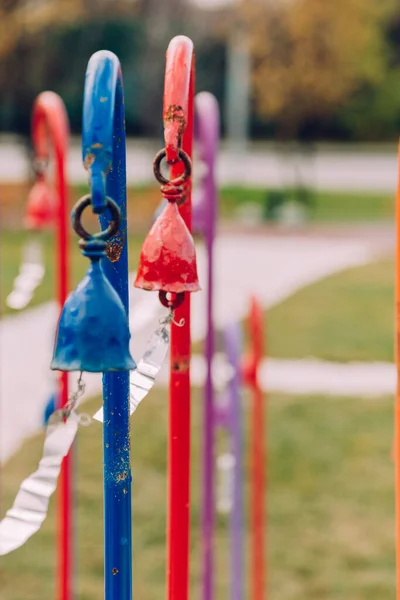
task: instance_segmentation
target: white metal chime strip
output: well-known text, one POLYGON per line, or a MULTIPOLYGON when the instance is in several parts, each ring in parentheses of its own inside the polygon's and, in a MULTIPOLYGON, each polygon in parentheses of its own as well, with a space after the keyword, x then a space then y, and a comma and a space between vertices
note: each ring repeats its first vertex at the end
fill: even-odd
MULTIPOLYGON (((66 416, 65 408, 57 411, 53 414, 47 427, 42 456, 37 470, 22 482, 11 509, 8 510, 4 518, 0 523, 0 555, 4 555, 20 547, 33 535, 39 530, 47 515, 50 498, 56 489, 63 458, 67 455, 76 435, 79 423, 85 415, 78 415, 75 410, 80 392, 83 388, 79 379, 78 386, 78 391, 72 395, 72 401, 66 416)), ((146 350, 135 371, 131 372, 130 379, 130 413, 131 415, 153 386, 157 375, 167 354, 170 340, 169 327, 172 318, 168 317, 160 328, 155 331, 149 340, 146 350)), ((102 408, 93 416, 97 420, 102 421, 102 408)))
MULTIPOLYGON (((168 351, 170 338, 168 326, 172 319, 168 317, 162 327, 161 327, 154 332, 149 340, 145 353, 137 365, 136 370, 132 371, 130 375, 130 415, 132 415, 138 406, 154 385, 156 377, 166 357, 168 351)), ((93 417, 97 421, 103 422, 103 408, 100 408, 93 417)))

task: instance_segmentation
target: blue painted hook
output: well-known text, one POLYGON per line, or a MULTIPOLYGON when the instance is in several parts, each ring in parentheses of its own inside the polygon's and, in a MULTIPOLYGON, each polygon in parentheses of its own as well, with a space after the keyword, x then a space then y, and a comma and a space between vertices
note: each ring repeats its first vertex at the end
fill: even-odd
MULTIPOLYGON (((120 209, 120 227, 108 246, 108 260, 102 259, 104 272, 121 299, 127 315, 129 310, 128 295, 128 265, 126 195, 126 162, 123 84, 119 60, 112 52, 100 51, 92 56, 88 64, 85 83, 83 115, 82 148, 84 165, 89 171, 92 190, 93 211, 101 214, 99 218, 103 230, 109 226, 111 219, 110 211, 106 207, 106 196, 112 198, 120 209)), ((131 492, 129 421, 129 371, 103 374, 104 428, 104 546, 105 600, 131 600, 132 594, 131 492)))

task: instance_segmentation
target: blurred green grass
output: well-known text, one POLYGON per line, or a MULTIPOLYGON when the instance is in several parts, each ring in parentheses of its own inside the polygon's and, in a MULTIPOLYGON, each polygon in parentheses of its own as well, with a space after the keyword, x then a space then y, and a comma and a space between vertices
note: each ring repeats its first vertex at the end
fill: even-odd
MULTIPOLYGON (((350 192, 346 193, 315 190, 311 192, 311 208, 308 216, 312 222, 360 222, 383 221, 392 220, 394 213, 394 195, 388 194, 350 192)), ((267 197, 271 190, 252 188, 237 187, 225 187, 220 190, 220 214, 222 218, 232 219, 240 207, 247 203, 257 205, 265 215, 267 197)), ((293 189, 282 190, 288 199, 294 199, 299 192, 293 189)))
MULTIPOLYGON (((4 301, 12 288, 13 281, 18 273, 23 245, 30 237, 29 233, 21 229, 27 190, 27 185, 14 186, 8 185, 2 191, 1 205, 2 226, 0 238, 0 304, 3 315, 10 312, 4 301)), ((310 220, 321 223, 328 221, 340 223, 361 221, 384 221, 390 219, 393 213, 393 198, 389 195, 373 195, 353 193, 344 194, 325 192, 315 192, 314 205, 310 220)), ((136 268, 141 244, 150 226, 152 217, 161 197, 159 192, 155 186, 128 188, 129 240, 130 269, 136 268)), ((220 189, 220 212, 222 220, 238 218, 238 210, 247 203, 259 205, 260 209, 265 205, 267 190, 252 188, 229 187, 220 189)), ((54 266, 53 261, 54 248, 52 235, 48 232, 41 234, 44 245, 47 274, 44 281, 35 292, 31 307, 53 297, 54 266)), ((87 262, 81 256, 77 243, 77 236, 71 234, 72 286, 76 285, 87 268, 87 262)), ((70 204, 87 191, 87 186, 72 186, 70 196, 70 204)), ((280 356, 280 345, 278 340, 277 351, 280 356)), ((90 225, 96 230, 93 218, 90 225)))
MULTIPOLYGON (((390 456, 393 421, 392 399, 366 400, 351 398, 313 397, 309 398, 272 395, 268 398, 268 483, 269 600, 337 600, 374 600, 395 598, 393 467, 390 456)), ((146 600, 158 600, 165 595, 166 448, 168 413, 167 391, 154 390, 131 420, 133 492, 133 566, 134 596, 146 600)), ((102 458, 100 425, 94 424, 79 431, 76 456, 77 595, 80 600, 92 600, 103 596, 102 506, 102 458)), ((1 599, 8 600, 40 600, 54 596, 55 534, 55 502, 53 497, 49 516, 40 531, 20 549, 0 560, 1 599)), ((201 452, 202 418, 200 395, 195 391, 192 404, 192 450, 191 571, 190 576, 191 598, 199 597, 201 590, 200 526, 201 452)), ((10 505, 22 478, 34 469, 40 456, 41 435, 27 441, 5 467, 2 474, 2 512, 10 505)), ((216 598, 229 597, 229 528, 225 517, 218 516, 216 536, 216 598)), ((248 512, 249 480, 249 456, 247 447, 244 456, 246 479, 244 489, 246 500, 246 561, 243 567, 249 573, 249 516, 248 512)), ((245 395, 245 441, 249 439, 248 420, 249 398, 245 395)), ((100 400, 92 400, 81 409, 92 414, 100 400)))
MULTIPOLYGON (((278 190, 252 187, 228 186, 219 188, 219 215, 224 220, 239 219, 244 205, 256 205, 259 209, 261 217, 266 215, 267 204, 274 195, 278 194, 288 200, 293 200, 301 198, 310 201, 311 206, 308 216, 312 222, 357 222, 386 221, 392 219, 394 212, 394 195, 385 193, 339 192, 315 190, 304 188, 294 189, 286 188, 278 190)), ((129 225, 131 229, 147 229, 153 214, 161 198, 161 193, 155 184, 127 188, 129 225)), ((3 228, 8 228, 10 224, 18 227, 24 213, 24 208, 29 188, 26 184, 14 185, 3 185, 0 201, 3 228)), ((71 207, 82 194, 88 193, 88 187, 82 184, 71 186, 69 195, 71 207)))
POLYGON ((328 360, 344 362, 349 361, 393 361, 394 329, 394 263, 392 259, 386 259, 362 266, 349 269, 329 277, 302 289, 266 313, 266 344, 268 355, 279 358, 292 358, 315 357, 328 360))

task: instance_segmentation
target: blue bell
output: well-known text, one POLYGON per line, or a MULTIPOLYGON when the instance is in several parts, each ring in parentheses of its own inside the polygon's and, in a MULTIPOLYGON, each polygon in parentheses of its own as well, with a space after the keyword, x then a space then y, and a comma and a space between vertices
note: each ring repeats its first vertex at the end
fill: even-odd
POLYGON ((91 236, 76 222, 84 208, 91 202, 86 197, 78 202, 73 212, 74 226, 76 230, 84 239, 79 242, 84 254, 90 258, 91 264, 85 277, 67 299, 60 316, 51 369, 65 371, 105 372, 112 371, 126 371, 135 369, 136 365, 130 354, 129 347, 130 335, 126 312, 119 296, 104 274, 100 261, 105 254, 106 240, 113 236, 119 225, 119 210, 116 204, 108 199, 109 207, 113 214, 113 220, 107 230, 91 236))

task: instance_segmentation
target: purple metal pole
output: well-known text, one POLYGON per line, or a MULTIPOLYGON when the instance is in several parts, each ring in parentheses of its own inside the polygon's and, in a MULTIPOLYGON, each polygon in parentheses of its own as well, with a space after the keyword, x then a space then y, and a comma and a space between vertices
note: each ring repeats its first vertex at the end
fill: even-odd
POLYGON ((240 324, 236 323, 227 327, 224 333, 225 347, 229 362, 233 368, 233 375, 228 384, 229 404, 229 427, 231 434, 231 447, 234 458, 233 501, 231 517, 231 567, 232 571, 231 590, 231 600, 244 600, 244 555, 243 514, 243 498, 242 494, 243 486, 242 451, 243 446, 242 437, 241 398, 240 394, 241 380, 241 329, 240 324))
POLYGON ((207 292, 207 330, 205 342, 205 351, 207 371, 204 394, 203 484, 203 504, 202 525, 203 557, 203 600, 213 600, 213 540, 214 518, 214 431, 215 427, 214 410, 214 392, 212 378, 212 361, 214 353, 213 292, 213 245, 214 241, 217 211, 217 192, 214 168, 219 136, 219 111, 217 101, 213 95, 207 92, 201 92, 195 96, 195 130, 200 160, 206 167, 200 186, 193 200, 193 229, 203 234, 206 242, 208 263, 207 292))

